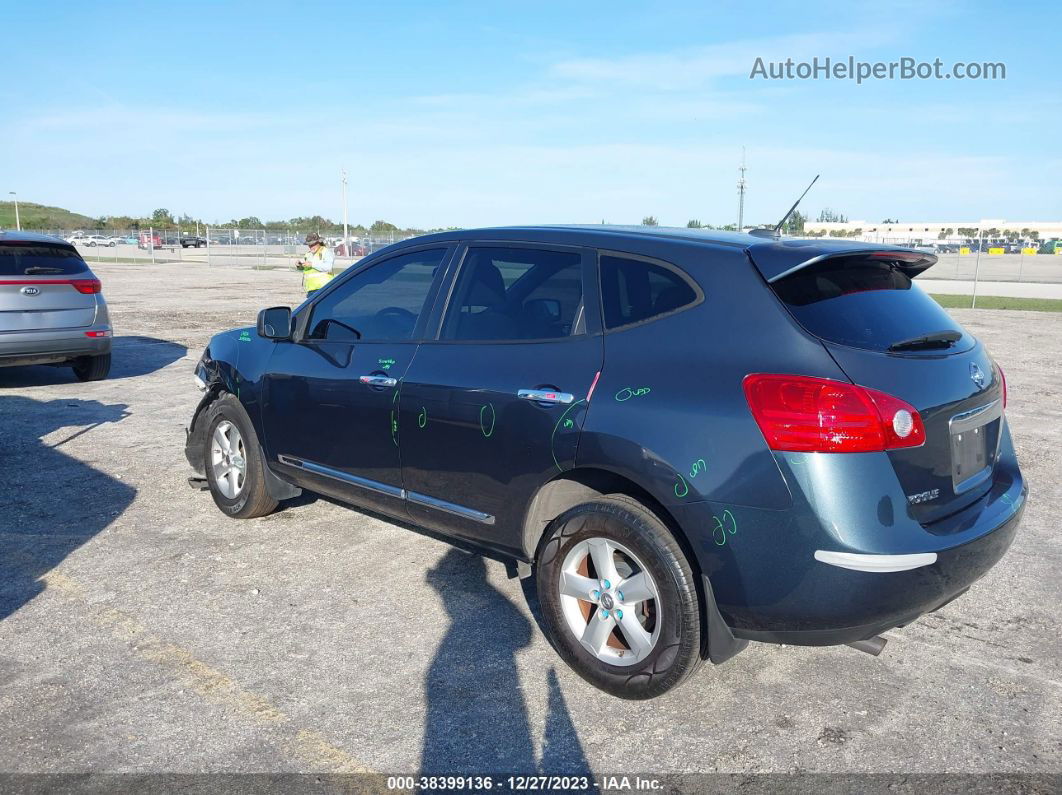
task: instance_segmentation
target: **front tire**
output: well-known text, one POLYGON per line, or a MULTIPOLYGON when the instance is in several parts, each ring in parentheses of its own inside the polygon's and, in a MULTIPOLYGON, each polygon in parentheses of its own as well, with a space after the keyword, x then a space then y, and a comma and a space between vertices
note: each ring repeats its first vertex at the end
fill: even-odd
POLYGON ((273 512, 279 503, 266 490, 264 467, 256 434, 248 416, 237 398, 227 393, 212 404, 205 418, 207 429, 204 439, 203 459, 208 483, 214 502, 222 512, 233 518, 244 519, 261 517, 273 512))
POLYGON ((73 363, 72 368, 75 375, 81 382, 97 381, 107 379, 111 365, 111 353, 101 355, 81 357, 73 363))
POLYGON ((658 696, 682 683, 701 664, 700 606, 693 573, 678 543, 660 519, 639 502, 624 495, 611 495, 573 507, 556 518, 548 528, 537 559, 537 587, 546 629, 557 652, 582 678, 608 693, 626 699, 646 699, 658 696))

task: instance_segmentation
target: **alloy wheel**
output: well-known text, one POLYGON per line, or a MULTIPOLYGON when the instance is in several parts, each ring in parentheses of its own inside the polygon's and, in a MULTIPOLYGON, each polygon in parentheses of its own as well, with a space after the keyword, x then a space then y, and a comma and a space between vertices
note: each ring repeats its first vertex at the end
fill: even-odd
POLYGON ((228 420, 222 420, 215 428, 211 444, 211 463, 214 479, 220 492, 228 499, 234 499, 243 491, 246 475, 246 456, 243 438, 236 426, 228 420))
POLYGON ((619 666, 633 665, 645 659, 655 648, 661 625, 659 593, 655 581, 649 571, 629 548, 611 539, 596 537, 580 541, 569 550, 562 564, 558 584, 562 612, 569 628, 582 645, 600 661, 619 666))

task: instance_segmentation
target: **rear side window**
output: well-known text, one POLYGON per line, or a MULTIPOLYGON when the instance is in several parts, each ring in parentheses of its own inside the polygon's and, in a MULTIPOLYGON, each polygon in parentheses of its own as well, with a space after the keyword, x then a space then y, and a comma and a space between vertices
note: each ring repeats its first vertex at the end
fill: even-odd
POLYGON ((582 256, 574 252, 500 246, 496 247, 470 247, 455 285, 442 334, 443 339, 489 341, 518 341, 557 339, 584 333, 582 274, 582 256))
POLYGON ((647 320, 694 303, 699 295, 688 282, 675 271, 643 260, 612 256, 601 256, 600 262, 603 314, 606 328, 611 329, 647 320))
POLYGON ((813 334, 827 341, 870 350, 888 350, 891 345, 938 332, 954 331, 962 334, 963 330, 940 305, 913 283, 898 263, 849 257, 827 259, 802 269, 772 284, 774 291, 800 323, 813 334))
POLYGON ((77 252, 71 249, 59 246, 37 245, 25 245, 14 243, 1 243, 0 248, 0 276, 67 275, 81 274, 87 271, 88 267, 77 252))

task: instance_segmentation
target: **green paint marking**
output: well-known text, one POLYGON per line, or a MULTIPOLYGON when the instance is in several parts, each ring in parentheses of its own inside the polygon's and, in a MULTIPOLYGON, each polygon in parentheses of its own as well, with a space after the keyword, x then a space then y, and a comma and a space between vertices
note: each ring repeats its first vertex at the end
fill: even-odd
POLYGON ((691 479, 696 477, 697 473, 706 471, 706 464, 703 458, 701 458, 694 462, 691 467, 689 475, 691 479))
POLYGON ((1009 495, 1005 494, 1001 497, 1001 499, 1004 503, 1008 505, 1012 505, 1013 504, 1013 500, 1012 499, 1009 495))
POLYGON ((580 404, 586 404, 586 399, 581 399, 570 405, 562 414, 555 425, 551 435, 551 454, 555 464, 560 472, 565 471, 557 459, 555 451, 555 437, 557 432, 562 426, 567 429, 574 427, 574 421, 567 416, 580 404))
POLYGON ((649 387, 634 388, 626 387, 616 393, 615 400, 619 402, 624 402, 634 397, 638 397, 649 394, 651 390, 649 387))
POLYGON ((492 403, 489 403, 481 407, 480 412, 480 423, 481 431, 486 438, 489 438, 492 434, 494 430, 496 421, 496 413, 492 403), (490 428, 488 430, 484 421, 484 412, 489 408, 490 412, 490 428))
POLYGON ((681 498, 687 496, 689 492, 689 486, 681 474, 676 473, 679 482, 675 484, 674 489, 675 496, 681 498))
POLYGON ((713 529, 713 539, 716 545, 722 546, 726 544, 728 536, 736 534, 737 528, 737 523, 735 517, 728 509, 723 511, 722 517, 712 515, 716 525, 713 529))
POLYGON ((251 342, 250 332, 245 330, 241 332, 239 338, 238 336, 238 341, 243 342, 251 342))
POLYGON ((422 429, 426 427, 427 419, 426 408, 422 407, 420 414, 418 416, 418 427, 422 429))
POLYGON ((379 358, 378 363, 382 369, 387 370, 397 362, 392 358, 379 358))

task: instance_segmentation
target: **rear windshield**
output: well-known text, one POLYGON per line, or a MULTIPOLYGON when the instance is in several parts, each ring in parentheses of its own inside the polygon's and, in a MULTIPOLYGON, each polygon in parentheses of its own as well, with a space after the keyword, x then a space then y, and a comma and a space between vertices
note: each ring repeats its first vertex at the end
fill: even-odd
POLYGON ((86 272, 88 267, 78 253, 72 249, 59 246, 37 245, 29 245, 6 243, 0 245, 0 276, 51 275, 72 275, 86 272))
MULTIPOLYGON (((955 331, 961 334, 963 330, 940 305, 913 283, 897 263, 849 257, 828 259, 803 269, 772 284, 773 289, 800 323, 809 331, 824 340, 854 347, 875 350, 887 350, 891 345, 937 332, 955 331)), ((968 347, 962 340, 953 351, 968 347)))

